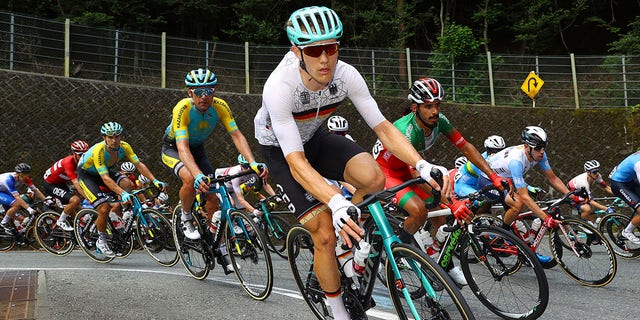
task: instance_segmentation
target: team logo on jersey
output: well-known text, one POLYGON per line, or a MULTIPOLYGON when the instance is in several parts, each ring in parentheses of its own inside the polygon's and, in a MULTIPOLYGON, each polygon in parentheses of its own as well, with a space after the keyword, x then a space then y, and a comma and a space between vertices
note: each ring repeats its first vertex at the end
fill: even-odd
POLYGON ((329 87, 329 91, 331 95, 335 95, 337 92, 338 91, 337 86, 336 84, 332 82, 329 87))
POLYGON ((303 104, 309 104, 310 102, 310 95, 308 91, 304 91, 300 93, 300 102, 303 104))

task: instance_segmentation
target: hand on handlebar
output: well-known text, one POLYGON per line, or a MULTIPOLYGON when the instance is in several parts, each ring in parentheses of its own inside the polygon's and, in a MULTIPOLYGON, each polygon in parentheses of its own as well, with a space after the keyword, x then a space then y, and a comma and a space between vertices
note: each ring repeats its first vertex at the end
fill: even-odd
POLYGON ((328 204, 332 212, 333 225, 337 236, 340 236, 345 244, 350 248, 353 246, 352 238, 359 242, 365 232, 358 225, 357 220, 360 214, 360 209, 355 206, 349 201, 345 199, 342 195, 336 193, 330 200, 328 204), (355 208, 350 210, 352 213, 355 209, 355 217, 352 217, 349 212, 349 208, 355 208))
POLYGON ((195 177, 194 182, 194 188, 198 191, 206 192, 209 190, 210 178, 205 175, 201 173, 195 177))
POLYGON ((265 179, 268 175, 268 169, 266 164, 264 163, 260 163, 253 161, 255 162, 250 163, 250 166, 252 170, 258 174, 261 178, 265 179))
POLYGON ((550 215, 547 215, 547 217, 544 221, 545 226, 551 229, 556 228, 561 222, 555 219, 550 215))
POLYGON ((461 226, 462 225, 471 222, 473 215, 472 211, 469 209, 470 203, 469 199, 459 200, 454 198, 452 200, 452 204, 448 206, 451 210, 455 218, 461 226))

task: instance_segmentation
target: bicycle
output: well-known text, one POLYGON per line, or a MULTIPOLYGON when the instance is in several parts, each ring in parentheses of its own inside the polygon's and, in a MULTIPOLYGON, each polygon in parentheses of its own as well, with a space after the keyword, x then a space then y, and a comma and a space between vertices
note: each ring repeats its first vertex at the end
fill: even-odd
MULTIPOLYGON (((132 204, 124 210, 132 210, 132 216, 124 222, 124 227, 120 229, 116 228, 116 223, 107 217, 107 241, 110 247, 116 254, 116 258, 124 258, 130 255, 134 248, 134 236, 150 257, 160 265, 170 267, 176 264, 179 258, 171 233, 171 224, 164 216, 153 209, 143 209, 136 195, 154 187, 149 187, 129 192, 133 195, 131 198, 132 204)), ((98 239, 98 232, 94 223, 98 216, 98 212, 93 209, 81 209, 74 218, 74 232, 77 242, 84 253, 96 262, 105 263, 111 262, 115 257, 107 257, 95 246, 98 239)))
MULTIPOLYGON (((617 261, 611 245, 597 229, 581 219, 561 216, 561 205, 570 202, 571 196, 583 194, 584 190, 580 189, 569 192, 559 199, 552 201, 544 210, 560 223, 557 228, 550 229, 542 223, 539 230, 530 231, 529 223, 522 224, 528 229, 525 235, 518 231, 516 227, 512 225, 516 236, 524 241, 530 232, 534 238, 530 246, 533 251, 537 252, 544 237, 549 229, 549 247, 555 262, 571 279, 585 286, 599 287, 604 286, 611 282, 617 273, 617 261)), ((532 211, 519 214, 517 220, 529 220, 534 218, 532 211)), ((485 221, 492 220, 496 223, 502 224, 502 220, 493 216, 481 216, 485 221)))
MULTIPOLYGON (((181 225, 181 205, 176 206, 173 215, 173 235, 182 263, 191 276, 199 280, 206 278, 215 265, 216 259, 219 264, 226 263, 223 256, 226 250, 236 276, 242 287, 253 299, 261 301, 269 296, 273 287, 273 268, 265 236, 259 230, 253 219, 244 212, 238 210, 233 207, 225 183, 239 177, 254 173, 249 170, 233 175, 220 176, 216 178, 209 174, 210 188, 209 192, 217 194, 220 198, 221 221, 214 235, 210 229, 211 221, 204 213, 204 207, 206 199, 206 193, 199 193, 194 202, 192 209, 194 225, 201 235, 200 239, 192 240, 183 235, 181 225), (220 240, 224 240, 224 246, 220 246, 220 240)), ((225 270, 225 274, 233 272, 225 270)))
MULTIPOLYGON (((44 200, 36 200, 28 205, 37 212, 32 216, 25 210, 21 208, 15 213, 29 219, 26 224, 16 227, 15 234, 6 233, 1 227, 0 229, 0 252, 6 252, 12 250, 16 245, 23 246, 28 246, 35 250, 39 250, 40 246, 35 237, 35 233, 34 228, 35 222, 40 215, 51 210, 45 203, 52 198, 47 198, 44 200)), ((14 224, 14 221, 10 222, 14 224)))
MULTIPOLYGON (((611 244, 615 254, 624 259, 634 259, 640 257, 640 247, 636 245, 629 243, 627 239, 621 236, 622 232, 630 222, 634 214, 634 213, 620 198, 616 198, 611 201, 609 207, 616 208, 617 212, 606 214, 606 212, 602 210, 594 211, 598 215, 603 215, 599 220, 598 225, 598 229, 609 242, 611 244), (622 214, 618 208, 626 208, 622 214)), ((640 227, 636 227, 633 232, 640 235, 640 227)))
MULTIPOLYGON (((70 254, 78 244, 73 231, 66 231, 58 227, 56 223, 60 217, 60 213, 56 211, 47 211, 39 215, 35 222, 34 229, 35 227, 35 238, 41 247, 46 251, 57 256, 65 256, 70 254)), ((72 226, 72 222, 68 220, 73 218, 71 217, 67 217, 67 223, 72 226)))
POLYGON ((282 196, 278 194, 268 197, 259 201, 254 207, 260 208, 262 214, 256 222, 260 227, 265 236, 271 252, 275 253, 281 257, 287 260, 286 242, 287 234, 291 228, 291 224, 286 219, 279 215, 281 213, 291 213, 288 211, 275 211, 277 204, 282 201, 282 196))
MULTIPOLYGON (((402 243, 395 234, 388 220, 382 203, 390 200, 396 192, 413 184, 426 183, 422 178, 415 178, 396 186, 371 195, 357 205, 362 211, 370 214, 366 221, 373 220, 368 224, 374 227, 370 230, 371 238, 371 252, 366 262, 364 275, 355 279, 346 276, 340 267, 341 285, 345 306, 353 319, 367 319, 366 311, 375 306, 375 302, 371 297, 380 265, 383 261, 389 296, 400 319, 475 319, 471 310, 457 287, 443 269, 416 247, 412 245, 402 243), (383 251, 386 255, 382 262, 383 251)), ((331 313, 326 303, 324 294, 315 275, 313 258, 314 248, 310 233, 303 226, 293 226, 289 232, 287 239, 287 250, 291 269, 298 288, 307 304, 318 319, 331 318, 331 313)))
MULTIPOLYGON (((497 226, 490 225, 479 219, 475 219, 470 225, 462 226, 455 222, 449 227, 443 228, 448 234, 442 245, 440 252, 434 259, 444 269, 448 267, 454 255, 458 256, 463 273, 469 287, 476 297, 493 313, 505 319, 537 319, 545 312, 549 298, 549 287, 543 267, 535 255, 525 243, 510 232, 497 226)), ((479 191, 458 199, 468 199, 472 205, 470 209, 474 212, 486 201, 484 193, 496 189, 492 184, 479 191)), ((409 215, 400 208, 393 208, 391 212, 396 212, 394 227, 399 228, 399 222, 409 215)), ((448 208, 428 212, 428 217, 451 216, 453 212, 448 208)), ((426 252, 425 247, 420 237, 415 236, 418 246, 426 252)), ((428 227, 424 228, 428 233, 428 227)))

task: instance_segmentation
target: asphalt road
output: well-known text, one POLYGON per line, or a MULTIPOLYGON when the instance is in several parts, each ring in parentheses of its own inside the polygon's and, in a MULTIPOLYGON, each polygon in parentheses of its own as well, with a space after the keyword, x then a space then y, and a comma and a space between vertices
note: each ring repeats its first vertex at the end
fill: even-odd
MULTIPOLYGON (((38 270, 38 288, 37 319, 175 319, 198 318, 229 319, 314 319, 298 293, 286 261, 274 255, 275 286, 271 295, 266 301, 255 301, 246 295, 234 275, 225 276, 220 269, 213 270, 207 279, 199 281, 188 276, 181 263, 169 268, 155 264, 144 252, 139 251, 124 259, 117 259, 108 264, 100 264, 88 259, 82 252, 77 251, 66 257, 55 257, 45 252, 27 251, 14 251, 0 254, 0 270, 38 270)), ((636 312, 636 298, 640 290, 640 261, 618 259, 618 276, 608 285, 601 288, 584 287, 570 279, 557 267, 546 271, 550 287, 550 304, 541 319, 623 319, 636 312)), ((378 306, 370 312, 370 319, 390 319, 394 317, 385 290, 382 286, 375 296, 378 306)), ((500 319, 482 306, 467 287, 463 292, 478 319, 500 319)))

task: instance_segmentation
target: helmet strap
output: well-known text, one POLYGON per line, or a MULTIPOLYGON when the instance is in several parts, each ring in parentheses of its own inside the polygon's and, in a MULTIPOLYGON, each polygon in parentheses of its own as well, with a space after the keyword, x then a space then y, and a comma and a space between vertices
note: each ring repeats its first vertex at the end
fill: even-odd
POLYGON ((333 81, 333 77, 329 82, 325 83, 319 81, 311 75, 309 71, 307 70, 305 61, 304 60, 304 55, 302 50, 300 50, 300 48, 296 46, 298 48, 300 56, 300 62, 299 64, 301 69, 305 71, 309 76, 310 77, 309 81, 312 80, 313 80, 322 85, 325 87, 326 87, 333 81))

